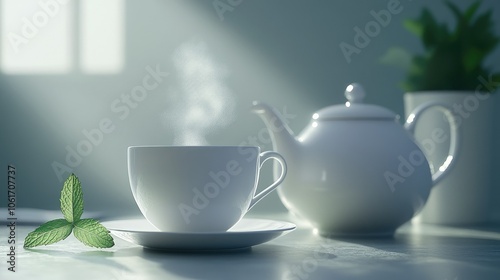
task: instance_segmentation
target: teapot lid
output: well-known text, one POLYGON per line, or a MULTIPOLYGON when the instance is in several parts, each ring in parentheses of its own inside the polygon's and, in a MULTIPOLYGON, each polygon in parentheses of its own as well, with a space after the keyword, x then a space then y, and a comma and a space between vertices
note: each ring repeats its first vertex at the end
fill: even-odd
POLYGON ((353 83, 346 87, 345 95, 348 101, 343 105, 335 105, 324 108, 320 110, 313 115, 313 120, 355 120, 364 119, 393 120, 396 118, 396 114, 389 110, 383 107, 371 104, 364 104, 363 100, 366 94, 361 84, 353 83))

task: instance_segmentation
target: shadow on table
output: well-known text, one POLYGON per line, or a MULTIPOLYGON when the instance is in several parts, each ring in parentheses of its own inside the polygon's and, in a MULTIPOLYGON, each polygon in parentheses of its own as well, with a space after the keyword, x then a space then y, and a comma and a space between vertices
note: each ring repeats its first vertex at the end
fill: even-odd
MULTIPOLYGON (((140 253, 140 257, 159 264, 161 268, 171 273, 185 278, 200 279, 295 279, 293 278, 283 278, 294 270, 294 264, 304 262, 304 255, 310 254, 312 259, 314 257, 313 252, 298 250, 291 255, 289 246, 267 244, 262 246, 238 250, 222 251, 189 252, 161 251, 146 249, 141 249, 140 253)), ((333 259, 337 256, 325 251, 321 255, 326 259, 333 259)), ((127 251, 133 250, 133 254, 138 254, 137 250, 131 248, 127 249, 119 250, 116 255, 123 253, 128 254, 127 251)))
POLYGON ((385 238, 335 238, 339 241, 352 244, 359 248, 365 248, 364 251, 371 251, 366 248, 371 248, 375 257, 379 257, 379 261, 383 262, 386 256, 396 254, 400 256, 397 261, 392 259, 391 263, 406 268, 410 271, 420 266, 419 273, 427 273, 428 278, 444 279, 462 279, 464 275, 472 274, 474 279, 489 279, 493 275, 498 275, 498 270, 500 246, 500 228, 496 226, 469 227, 465 228, 424 225, 407 227, 404 231, 398 231, 393 237, 385 238), (443 275, 444 271, 453 272, 449 275, 443 275), (482 274, 484 278, 479 277, 482 274))
MULTIPOLYGON (((108 251, 96 250, 80 252, 70 252, 58 250, 46 249, 25 249, 33 253, 44 254, 50 256, 62 257, 73 258, 94 264, 115 268, 122 271, 131 271, 128 267, 120 263, 113 259, 113 258, 118 256, 115 252, 108 251)), ((137 254, 129 249, 125 254, 121 251, 120 256, 133 256, 137 254)))
POLYGON ((394 236, 363 238, 359 237, 353 238, 315 235, 315 242, 308 241, 304 242, 303 237, 314 236, 312 229, 305 228, 297 231, 297 242, 313 244, 317 247, 323 244, 336 258, 332 261, 318 263, 314 271, 307 275, 295 274, 281 279, 403 279, 411 280, 416 279, 458 280, 463 279, 498 279, 499 268, 498 263, 500 248, 500 228, 496 226, 489 226, 462 228, 431 226, 420 227, 407 225, 402 231, 398 231, 394 236))

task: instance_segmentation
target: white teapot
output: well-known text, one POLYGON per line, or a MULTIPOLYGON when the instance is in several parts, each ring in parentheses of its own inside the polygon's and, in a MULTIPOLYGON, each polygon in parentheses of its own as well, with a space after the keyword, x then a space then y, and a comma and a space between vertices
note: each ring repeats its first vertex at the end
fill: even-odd
MULTIPOLYGON (((401 225, 409 220, 422 209, 433 186, 445 176, 454 164, 459 148, 459 132, 454 115, 445 105, 436 103, 427 103, 420 106, 411 113, 403 126, 398 123, 398 116, 386 108, 362 103, 365 95, 363 88, 357 84, 352 84, 347 87, 345 94, 348 101, 344 104, 327 107, 313 114, 311 122, 298 137, 294 137, 292 132, 277 110, 262 102, 254 102, 252 110, 263 119, 272 137, 274 149, 284 156, 288 165, 288 175, 278 190, 279 196, 285 206, 293 213, 306 220, 323 235, 390 235, 401 225), (450 124, 451 135, 435 135, 432 137, 443 138, 451 136, 449 154, 442 165, 433 172, 421 148, 415 142, 412 135, 417 121, 423 112, 432 107, 442 109, 450 124)), ((276 169, 275 176, 280 176, 276 169)))

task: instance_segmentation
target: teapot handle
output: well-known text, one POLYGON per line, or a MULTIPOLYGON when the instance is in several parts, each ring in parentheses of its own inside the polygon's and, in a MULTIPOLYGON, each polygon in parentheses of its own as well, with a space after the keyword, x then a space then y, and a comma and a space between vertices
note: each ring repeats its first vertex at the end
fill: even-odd
POLYGON ((450 145, 448 155, 443 163, 432 175, 433 186, 440 182, 448 173, 456 162, 457 157, 461 144, 460 140, 461 130, 457 124, 457 120, 455 116, 447 105, 441 103, 433 102, 427 102, 416 107, 409 115, 406 121, 404 126, 407 131, 414 135, 416 124, 422 113, 431 108, 436 108, 443 112, 443 113, 447 119, 450 126, 450 134, 451 132, 450 145))

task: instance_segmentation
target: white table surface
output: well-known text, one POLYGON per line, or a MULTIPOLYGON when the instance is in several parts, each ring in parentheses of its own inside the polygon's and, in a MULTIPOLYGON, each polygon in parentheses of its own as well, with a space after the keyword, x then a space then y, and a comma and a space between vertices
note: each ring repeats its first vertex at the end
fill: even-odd
MULTIPOLYGON (((115 237, 115 246, 110 249, 98 250, 84 246, 72 236, 58 243, 29 250, 24 250, 21 244, 28 233, 34 229, 36 225, 16 225, 16 236, 18 243, 16 254, 16 272, 7 271, 8 233, 2 228, 0 238, 0 279, 73 279, 107 279, 135 280, 156 279, 338 279, 430 279, 445 280, 480 279, 500 279, 500 226, 476 228, 456 228, 422 225, 418 226, 406 225, 399 229, 394 238, 384 239, 327 239, 315 235, 311 229, 299 223, 296 230, 270 242, 247 249, 238 251, 211 253, 169 253, 148 250, 121 240, 115 237)), ((285 213, 263 216, 258 217, 298 223, 290 215, 285 213)))

